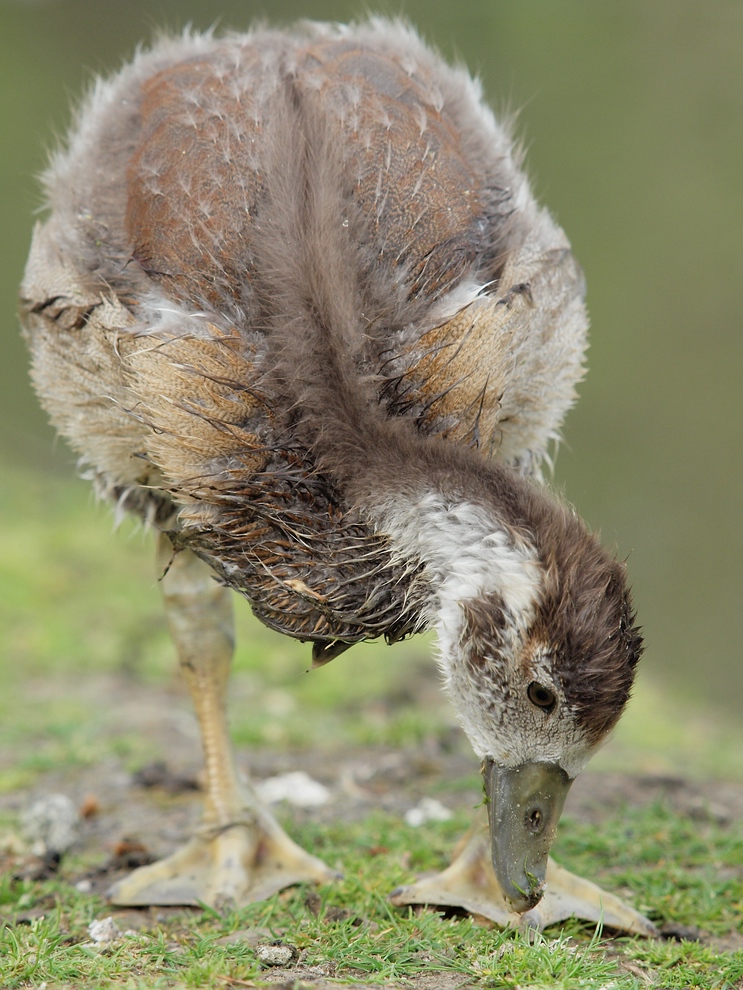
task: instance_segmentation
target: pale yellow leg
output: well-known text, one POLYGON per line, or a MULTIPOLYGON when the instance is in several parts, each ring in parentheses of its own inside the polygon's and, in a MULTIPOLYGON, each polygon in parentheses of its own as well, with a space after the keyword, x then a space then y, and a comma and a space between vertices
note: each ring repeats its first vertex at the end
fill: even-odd
POLYGON ((597 923, 602 922, 606 927, 633 934, 652 936, 658 934, 655 926, 641 914, 612 894, 601 890, 598 886, 567 871, 550 858, 546 874, 546 891, 535 908, 521 915, 511 911, 498 885, 492 866, 487 822, 480 818, 461 841, 448 868, 435 876, 421 878, 417 882, 397 889, 390 897, 395 905, 422 904, 462 908, 470 913, 483 916, 502 927, 523 927, 539 930, 572 917, 597 923))
POLYGON ((230 592, 216 582, 212 569, 188 550, 174 554, 170 539, 161 534, 158 546, 158 569, 169 626, 200 725, 205 761, 206 790, 203 825, 186 845, 167 858, 136 870, 111 888, 108 898, 117 905, 242 905, 264 899, 286 886, 305 881, 326 882, 339 876, 318 859, 305 852, 290 839, 265 807, 261 805, 251 787, 238 779, 226 721, 226 693, 234 643, 230 592))

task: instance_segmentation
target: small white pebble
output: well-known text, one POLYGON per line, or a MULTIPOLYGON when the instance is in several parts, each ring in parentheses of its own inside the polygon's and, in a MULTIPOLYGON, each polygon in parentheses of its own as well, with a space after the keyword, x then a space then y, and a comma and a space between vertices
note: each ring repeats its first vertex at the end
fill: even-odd
POLYGON ((282 944, 267 944, 261 945, 256 948, 256 955, 258 959, 263 965, 270 966, 287 966, 297 959, 297 950, 292 946, 281 943, 282 944))
POLYGON ((404 817, 406 823, 412 827, 418 827, 429 821, 444 821, 449 820, 452 816, 452 812, 437 799, 428 797, 423 797, 417 806, 407 811, 404 817))
POLYGON ((296 771, 269 778, 256 784, 255 789, 261 800, 269 804, 277 803, 282 800, 299 807, 311 807, 323 805, 329 802, 331 798, 331 793, 329 789, 319 782, 313 779, 303 771, 296 771))
POLYGON ((88 932, 92 941, 100 945, 109 943, 122 936, 122 934, 111 915, 103 919, 95 920, 88 925, 88 932))
POLYGON ((88 879, 82 879, 75 884, 75 889, 81 893, 87 894, 91 892, 92 888, 92 882, 88 879))
POLYGON ((63 794, 48 794, 39 798, 23 812, 22 823, 24 836, 31 844, 33 854, 41 856, 49 852, 63 854, 72 846, 77 837, 77 831, 80 818, 77 808, 70 798, 63 794))

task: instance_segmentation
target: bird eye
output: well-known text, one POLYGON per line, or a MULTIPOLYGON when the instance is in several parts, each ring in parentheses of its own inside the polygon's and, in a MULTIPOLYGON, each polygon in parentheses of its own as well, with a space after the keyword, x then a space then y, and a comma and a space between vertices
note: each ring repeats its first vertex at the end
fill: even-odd
POLYGON ((536 706, 547 711, 551 710, 554 706, 556 701, 556 697, 553 691, 535 681, 530 683, 527 689, 527 695, 530 701, 536 706))

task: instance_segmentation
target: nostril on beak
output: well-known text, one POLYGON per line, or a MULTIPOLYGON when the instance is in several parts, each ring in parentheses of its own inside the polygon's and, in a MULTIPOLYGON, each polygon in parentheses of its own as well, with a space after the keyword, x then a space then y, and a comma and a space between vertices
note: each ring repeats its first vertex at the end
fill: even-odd
POLYGON ((539 808, 534 808, 527 813, 525 821, 526 826, 531 833, 535 835, 540 834, 544 827, 545 821, 543 814, 539 808))

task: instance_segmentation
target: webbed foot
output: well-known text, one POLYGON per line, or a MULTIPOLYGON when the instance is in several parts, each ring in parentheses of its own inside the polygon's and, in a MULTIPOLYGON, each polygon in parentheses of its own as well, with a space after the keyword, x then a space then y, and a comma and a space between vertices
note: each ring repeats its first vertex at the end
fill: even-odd
POLYGON ((328 882, 339 878, 340 874, 304 850, 291 840, 270 814, 261 809, 260 817, 253 821, 247 820, 219 828, 205 826, 187 843, 170 856, 136 870, 112 886, 108 892, 109 901, 119 905, 207 905, 219 909, 228 906, 239 907, 265 899, 287 886, 303 882, 328 882))
POLYGON ((474 826, 461 841, 448 868, 441 873, 395 890, 390 897, 394 905, 423 904, 462 908, 470 913, 483 916, 502 927, 524 927, 540 931, 549 926, 574 917, 624 932, 651 937, 657 934, 657 929, 648 919, 611 893, 561 867, 550 857, 547 868, 545 893, 536 907, 523 914, 513 913, 498 885, 492 866, 488 830, 483 826, 474 826))

